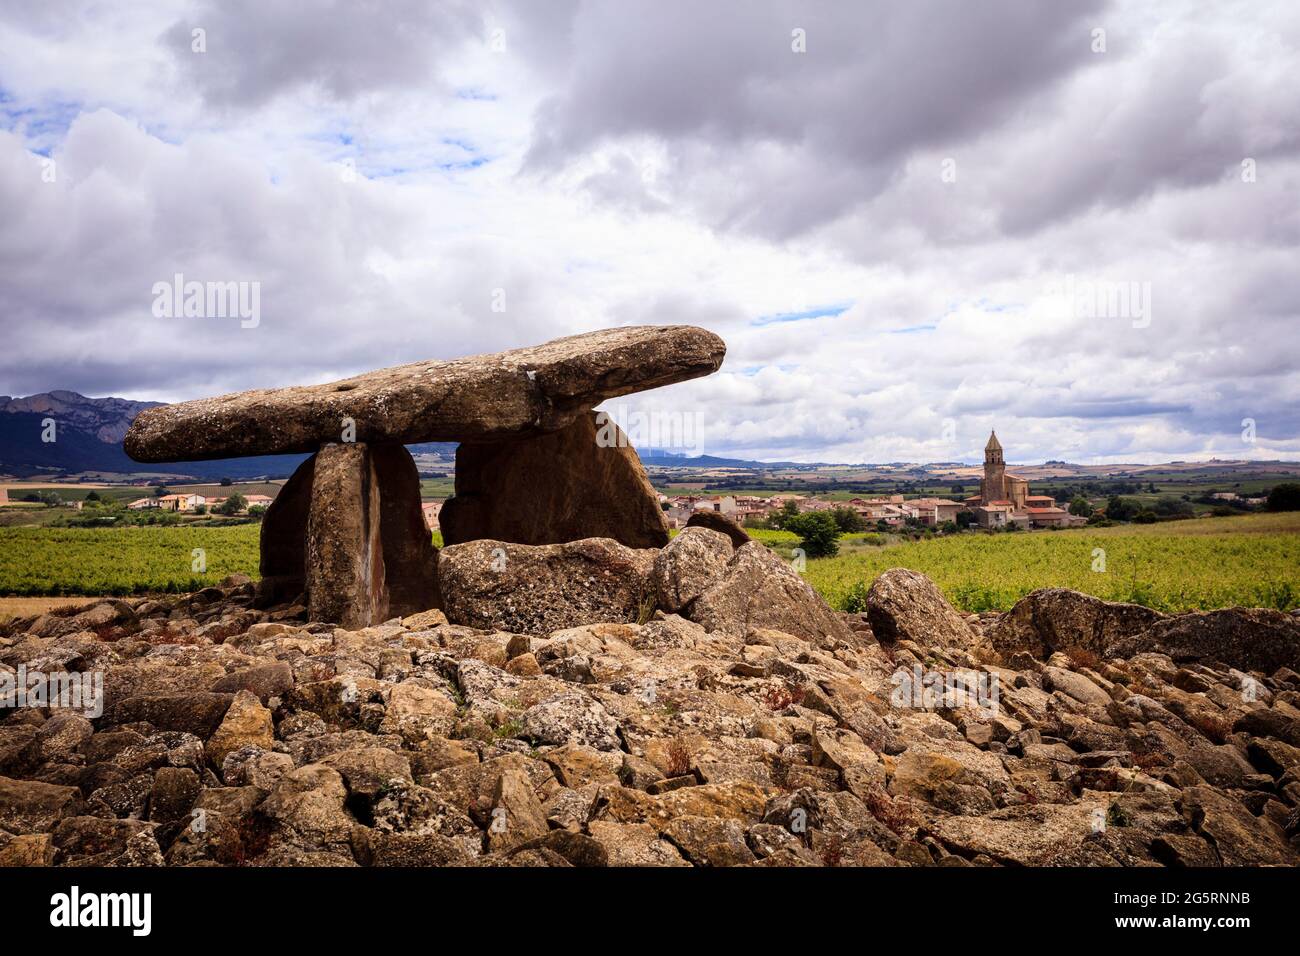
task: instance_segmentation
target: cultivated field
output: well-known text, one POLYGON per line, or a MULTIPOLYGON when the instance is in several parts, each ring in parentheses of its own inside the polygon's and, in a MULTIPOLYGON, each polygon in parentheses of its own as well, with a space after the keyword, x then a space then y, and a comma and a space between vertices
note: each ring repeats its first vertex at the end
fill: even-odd
MULTIPOLYGON (((1300 513, 1282 513, 1050 532, 969 533, 904 544, 874 533, 843 538, 839 557, 807 561, 805 576, 833 605, 850 608, 878 573, 892 567, 908 567, 930 575, 959 607, 971 611, 1008 608, 1020 597, 1039 587, 1064 586, 1109 599, 1133 601, 1164 610, 1203 609, 1237 604, 1288 609, 1300 606, 1300 513)), ((258 574, 258 524, 211 528, 189 526, 80 529, 28 527, 0 529, 0 596, 112 595, 189 590, 212 584, 231 573, 258 574), (207 571, 194 572, 195 549, 202 549, 207 571)), ((789 532, 755 532, 755 536, 787 557, 798 540, 789 532)))
POLYGON ((958 535, 876 548, 856 549, 833 558, 808 561, 806 579, 835 606, 854 608, 852 599, 881 572, 892 567, 906 567, 930 575, 956 605, 966 611, 1005 610, 1035 588, 1063 586, 1110 600, 1128 601, 1171 612, 1239 605, 1292 609, 1300 605, 1300 513, 1283 513, 1046 532, 958 535))

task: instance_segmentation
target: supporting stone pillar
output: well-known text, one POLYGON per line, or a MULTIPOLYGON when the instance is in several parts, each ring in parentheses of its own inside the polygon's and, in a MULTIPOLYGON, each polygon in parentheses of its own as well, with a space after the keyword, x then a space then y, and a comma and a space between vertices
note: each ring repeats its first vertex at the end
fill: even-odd
POLYGON ((257 601, 262 608, 306 592, 310 618, 360 628, 394 616, 404 616, 439 606, 436 578, 436 553, 421 509, 418 471, 409 453, 400 444, 330 444, 302 464, 282 489, 263 520, 261 535, 261 573, 257 601))
POLYGON ((616 424, 600 413, 588 412, 563 429, 536 437, 482 443, 462 442, 457 449, 454 496, 445 503, 439 517, 445 545, 485 539, 532 545, 561 543, 591 537, 606 537, 633 548, 663 547, 669 540, 668 524, 637 454, 616 424))
POLYGON ((289 601, 302 594, 305 589, 305 547, 316 456, 312 455, 300 465, 276 496, 264 515, 260 530, 260 580, 257 586, 255 605, 262 608, 289 601))
POLYGON ((345 628, 361 628, 387 619, 389 602, 382 548, 379 482, 371 452, 365 443, 325 444, 316 457, 309 518, 307 527, 305 573, 309 615, 312 620, 334 622, 345 628))

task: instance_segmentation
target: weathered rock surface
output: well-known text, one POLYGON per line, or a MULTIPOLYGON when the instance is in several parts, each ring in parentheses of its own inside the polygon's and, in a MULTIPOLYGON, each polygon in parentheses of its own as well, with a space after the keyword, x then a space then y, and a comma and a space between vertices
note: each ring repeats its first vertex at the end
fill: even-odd
POLYGON ((366 444, 333 444, 325 446, 316 456, 306 540, 305 576, 309 615, 316 620, 336 622, 345 627, 358 629, 388 618, 389 600, 381 530, 380 488, 373 458, 366 444))
POLYGON ((653 582, 656 599, 660 608, 669 613, 683 613, 702 594, 725 575, 735 550, 729 538, 719 532, 700 527, 692 528, 687 527, 654 557, 653 582))
POLYGON ((867 616, 876 637, 884 642, 910 641, 922 647, 968 647, 975 636, 961 614, 952 607, 932 581, 917 572, 896 567, 880 574, 867 592, 867 616))
POLYGON ((455 495, 444 504, 439 519, 445 545, 483 539, 534 545, 559 543, 595 537, 610 538, 632 548, 661 547, 669 541, 668 524, 639 459, 616 424, 601 413, 579 415, 564 429, 541 436, 494 442, 461 442, 456 453, 455 495))
POLYGON ((607 399, 713 373, 720 365, 726 349, 721 339, 708 331, 687 326, 641 326, 610 329, 558 339, 542 345, 446 361, 434 360, 378 370, 329 384, 251 391, 146 409, 135 418, 123 442, 130 457, 141 462, 208 459, 315 451, 327 443, 339 441, 345 418, 354 421, 357 442, 405 444, 525 436, 558 430, 607 399))
POLYGON ((1244 670, 1274 671, 1281 667, 1300 668, 1300 618, 1280 611, 1265 609, 1230 608, 1213 611, 1183 614, 1161 620, 1139 633, 1121 637, 1107 644, 1105 653, 1109 656, 1128 656, 1148 651, 1167 654, 1177 663, 1214 661, 1244 670))
POLYGON ((1161 613, 1138 605, 1110 602, 1063 588, 1049 588, 1035 591, 1018 601, 1009 612, 1001 617, 989 636, 994 647, 1006 657, 1020 651, 1045 660, 1053 653, 1075 647, 1099 654, 1120 641, 1142 633, 1164 618, 1161 613))
POLYGON ((585 624, 636 621, 651 601, 649 578, 657 551, 628 548, 608 539, 593 538, 555 545, 527 546, 485 539, 443 548, 439 554, 439 581, 445 613, 453 624, 521 633, 544 633, 585 624))
MULTIPOLYGON (((251 610, 252 586, 236 584, 206 592, 100 604, 0 626, 0 667, 92 659, 103 674, 108 708, 100 718, 35 707, 0 711, 0 865, 654 866, 1297 865, 1300 861, 1300 676, 1293 667, 1246 671, 1208 659, 1183 662, 1148 648, 1128 658, 1056 653, 1043 663, 1017 650, 1013 666, 981 644, 922 644, 904 636, 883 645, 864 630, 831 640, 815 628, 805 635, 750 625, 711 630, 674 613, 548 628, 533 615, 529 631, 468 626, 428 612, 353 631, 304 619, 301 606, 251 610), (993 701, 896 699, 894 676, 914 668, 942 675, 984 674, 1001 691, 993 701), (131 633, 93 641, 68 623, 81 619, 133 621, 131 633)), ((789 597, 775 567, 756 559, 746 576, 760 592, 789 597)), ((730 579, 747 544, 702 577, 712 582, 690 606, 730 579)), ((597 542, 633 555, 634 577, 648 583, 654 555, 597 542)), ((1242 640, 1269 615, 1241 614, 1242 640)), ((570 592, 553 583, 539 596, 569 600, 570 592)))
MULTIPOLYGON (((760 543, 752 542, 736 549, 719 577, 696 597, 690 605, 689 618, 709 630, 742 637, 756 628, 782 631, 812 642, 822 643, 852 640, 848 626, 800 576, 790 565, 760 543)), ((691 586, 680 585, 675 588, 679 595, 690 592, 691 586)))

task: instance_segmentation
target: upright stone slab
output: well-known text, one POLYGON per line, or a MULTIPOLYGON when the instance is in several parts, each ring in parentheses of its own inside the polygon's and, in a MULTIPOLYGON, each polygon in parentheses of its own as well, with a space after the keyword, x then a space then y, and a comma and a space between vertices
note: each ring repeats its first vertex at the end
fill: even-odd
POLYGON ((438 517, 445 545, 484 539, 531 545, 551 544, 590 538, 609 538, 631 548, 663 547, 669 540, 669 526, 638 456, 616 423, 601 413, 586 413, 563 430, 538 437, 491 443, 462 443, 456 452, 455 495, 445 503, 438 517))
POLYGON ((314 454, 300 465, 275 497, 262 518, 260 530, 260 573, 255 602, 258 607, 265 607, 291 600, 305 590, 306 541, 316 457, 314 454))
POLYGON ((305 575, 310 619, 334 622, 346 628, 360 628, 384 621, 388 617, 389 601, 382 548, 379 484, 371 451, 365 443, 327 444, 316 456, 306 543, 305 575))

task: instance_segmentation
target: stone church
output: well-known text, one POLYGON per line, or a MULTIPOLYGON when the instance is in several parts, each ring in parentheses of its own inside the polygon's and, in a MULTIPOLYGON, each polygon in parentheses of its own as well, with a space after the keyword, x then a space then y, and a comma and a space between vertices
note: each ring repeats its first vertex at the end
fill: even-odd
POLYGON ((1081 518, 1076 518, 1057 506, 1051 496, 1029 494, 1029 480, 1019 476, 1007 473, 1002 446, 992 431, 985 448, 984 476, 980 484, 980 494, 967 499, 965 505, 974 510, 978 524, 982 527, 997 528, 1012 524, 1024 527, 1066 527, 1087 522, 1081 518))
POLYGON ((1026 499, 1029 495, 1029 484, 1028 480, 1006 472, 1003 451, 994 431, 990 436, 985 448, 984 476, 981 482, 979 503, 985 505, 995 504, 1010 505, 1017 511, 1023 511, 1027 505, 1026 499))

